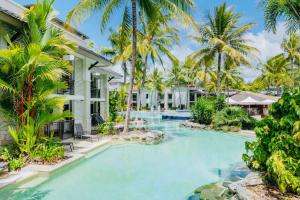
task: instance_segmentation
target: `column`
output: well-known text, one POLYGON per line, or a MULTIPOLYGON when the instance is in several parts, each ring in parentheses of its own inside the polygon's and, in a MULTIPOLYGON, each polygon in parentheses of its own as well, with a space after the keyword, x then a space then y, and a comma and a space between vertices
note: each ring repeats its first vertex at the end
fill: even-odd
POLYGON ((100 105, 100 112, 101 116, 105 119, 109 116, 109 96, 108 83, 108 79, 106 74, 101 74, 100 77, 100 96, 101 100, 100 105))

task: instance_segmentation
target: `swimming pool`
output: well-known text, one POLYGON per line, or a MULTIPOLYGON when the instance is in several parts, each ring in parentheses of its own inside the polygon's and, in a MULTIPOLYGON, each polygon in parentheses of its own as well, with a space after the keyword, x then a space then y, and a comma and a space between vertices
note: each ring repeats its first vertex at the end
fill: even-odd
POLYGON ((149 121, 148 126, 152 129, 160 130, 166 133, 170 137, 167 141, 158 145, 150 145, 130 144, 114 145, 98 153, 93 153, 90 157, 63 169, 49 176, 39 177, 23 184, 13 185, 0 191, 0 199, 43 199, 48 200, 67 199, 78 200, 86 199, 115 200, 182 200, 187 199, 198 186, 223 179, 222 172, 226 172, 233 165, 241 162, 241 155, 244 151, 244 142, 248 139, 243 137, 220 133, 213 131, 201 131, 178 127, 179 122, 173 121, 161 121, 158 113, 133 113, 133 116, 146 118, 149 121))

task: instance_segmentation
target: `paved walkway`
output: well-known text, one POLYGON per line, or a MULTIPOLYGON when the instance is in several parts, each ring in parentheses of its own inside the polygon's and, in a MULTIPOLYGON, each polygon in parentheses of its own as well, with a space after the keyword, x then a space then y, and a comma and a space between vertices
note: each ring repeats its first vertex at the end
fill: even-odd
POLYGON ((53 165, 46 165, 30 164, 26 166, 19 171, 9 173, 6 177, 0 178, 0 188, 2 188, 10 184, 11 184, 23 181, 39 174, 40 173, 49 173, 54 171, 62 167, 82 158, 88 153, 97 148, 106 144, 108 144, 112 141, 112 137, 103 137, 102 139, 91 141, 88 140, 70 139, 64 141, 73 142, 74 146, 74 151, 71 152, 69 146, 66 146, 66 156, 70 158, 63 161, 53 165))

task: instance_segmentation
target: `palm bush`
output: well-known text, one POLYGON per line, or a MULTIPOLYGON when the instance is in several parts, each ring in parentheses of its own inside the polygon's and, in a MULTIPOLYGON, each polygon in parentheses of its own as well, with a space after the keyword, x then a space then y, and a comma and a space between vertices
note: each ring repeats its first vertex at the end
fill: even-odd
POLYGON ((286 91, 282 96, 279 101, 273 104, 269 112, 269 116, 259 122, 256 128, 256 132, 257 140, 253 142, 246 142, 246 148, 247 154, 243 154, 243 160, 253 169, 261 171, 266 173, 266 177, 269 182, 277 185, 282 192, 291 192, 300 194, 300 114, 300 88, 299 87, 291 91, 286 91))
POLYGON ((202 124, 209 125, 211 124, 214 111, 214 105, 213 101, 208 100, 203 98, 199 98, 195 104, 193 105, 191 110, 192 112, 192 117, 194 122, 202 124))
MULTIPOLYGON (((32 158, 33 151, 41 151, 36 149, 42 140, 41 139, 45 125, 71 116, 71 114, 66 112, 61 112, 66 98, 60 97, 53 97, 49 96, 55 91, 66 87, 65 83, 61 81, 61 76, 71 76, 72 67, 68 61, 62 59, 69 52, 76 50, 75 45, 64 37, 62 31, 51 24, 51 21, 56 17, 56 13, 52 7, 53 1, 42 0, 36 3, 26 12, 24 17, 26 21, 18 31, 20 31, 19 38, 13 41, 6 37, 7 41, 9 45, 7 49, 0 50, 0 89, 1 95, 9 97, 9 109, 13 114, 15 125, 10 127, 9 131, 15 143, 16 148, 12 149, 16 152, 10 152, 12 159, 7 160, 19 159, 20 155, 25 160, 32 158)), ((55 149, 54 157, 64 151, 55 149)), ((49 153, 53 149, 43 148, 44 152, 49 153)), ((7 102, 0 101, 6 106, 7 102)), ((45 160, 52 156, 47 155, 45 160)), ((17 164, 22 162, 14 162, 17 164)))
POLYGON ((250 116, 243 108, 239 107, 227 107, 222 110, 217 112, 216 113, 213 118, 213 127, 216 129, 221 129, 227 131, 238 131, 241 129, 253 129, 255 125, 255 119, 250 116))

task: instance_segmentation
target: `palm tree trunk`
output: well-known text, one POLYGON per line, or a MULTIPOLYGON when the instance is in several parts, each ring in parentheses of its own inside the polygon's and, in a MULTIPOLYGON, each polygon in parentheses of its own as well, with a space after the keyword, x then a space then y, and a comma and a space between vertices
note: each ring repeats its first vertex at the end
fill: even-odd
POLYGON ((136 0, 131 0, 132 6, 132 20, 133 25, 132 30, 133 30, 132 37, 132 64, 130 81, 130 85, 128 98, 127 103, 127 108, 125 118, 125 122, 124 127, 123 134, 127 134, 128 132, 129 123, 130 119, 130 115, 132 100, 132 94, 134 82, 135 74, 136 61, 137 45, 137 13, 136 8, 137 4, 136 0))
MULTIPOLYGON (((145 88, 144 87, 146 80, 147 65, 148 57, 148 53, 145 58, 143 72, 142 79, 141 88, 145 88)), ((139 105, 140 108, 141 104, 141 97, 138 103, 139 105)))
POLYGON ((220 94, 221 79, 220 74, 221 76, 221 69, 222 59, 221 61, 222 57, 222 55, 220 52, 218 55, 218 62, 217 77, 217 95, 219 98, 220 94))
POLYGON ((124 73, 124 77, 123 84, 125 85, 126 84, 127 76, 127 65, 125 61, 124 63, 122 63, 124 73))

